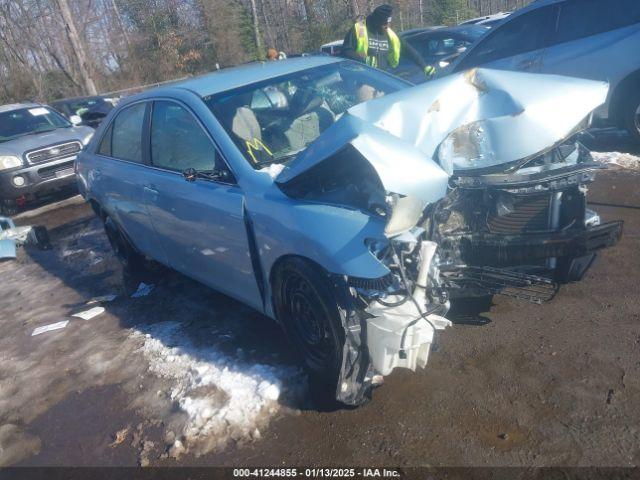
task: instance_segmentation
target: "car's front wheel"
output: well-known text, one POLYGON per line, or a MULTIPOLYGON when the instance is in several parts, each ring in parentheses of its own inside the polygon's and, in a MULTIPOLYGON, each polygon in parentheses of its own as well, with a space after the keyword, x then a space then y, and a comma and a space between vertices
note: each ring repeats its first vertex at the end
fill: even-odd
POLYGON ((342 351, 345 339, 343 326, 332 286, 327 276, 317 267, 308 261, 298 258, 292 258, 284 261, 276 271, 273 282, 276 313, 283 325, 290 340, 298 352, 305 367, 314 382, 321 382, 332 388, 336 386, 342 363, 342 351))

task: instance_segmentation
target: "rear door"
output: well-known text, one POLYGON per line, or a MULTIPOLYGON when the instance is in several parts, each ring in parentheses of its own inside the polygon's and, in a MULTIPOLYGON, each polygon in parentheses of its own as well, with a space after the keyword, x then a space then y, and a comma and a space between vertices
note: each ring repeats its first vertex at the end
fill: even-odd
POLYGON ((155 100, 151 116, 150 141, 151 171, 144 186, 149 212, 155 229, 169 258, 170 265, 177 270, 210 286, 257 308, 261 308, 262 302, 253 271, 243 210, 244 198, 214 143, 201 123, 186 105, 173 100, 155 100), (226 171, 229 175, 223 182, 200 178, 188 182, 182 172, 191 168, 201 172, 226 171))
POLYGON ((545 52, 541 72, 559 74, 590 79, 616 81, 637 68, 640 63, 637 59, 639 48, 637 33, 640 29, 640 0, 610 0, 606 2, 599 0, 568 0, 561 4, 558 22, 550 45, 545 52))
POLYGON ((142 147, 144 128, 150 105, 148 102, 138 102, 121 110, 114 119, 101 139, 96 155, 95 167, 88 173, 92 179, 92 189, 102 206, 123 230, 135 247, 142 253, 158 261, 166 264, 167 260, 151 223, 146 206, 144 191, 145 177, 149 170, 145 164, 147 155, 142 147))
POLYGON ((491 31, 476 44, 460 61, 453 69, 457 72, 476 67, 480 67, 529 72, 538 72, 541 66, 544 50, 550 41, 557 21, 558 9, 557 5, 549 5, 525 13, 504 22, 491 31))

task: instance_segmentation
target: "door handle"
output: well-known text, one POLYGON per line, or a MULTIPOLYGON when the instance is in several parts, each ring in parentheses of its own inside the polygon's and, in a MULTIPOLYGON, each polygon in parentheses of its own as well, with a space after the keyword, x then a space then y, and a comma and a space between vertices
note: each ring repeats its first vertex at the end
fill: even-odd
POLYGON ((99 169, 94 169, 93 171, 93 175, 95 179, 99 179, 101 176, 101 170, 99 169))
POLYGON ((159 193, 156 189, 151 186, 146 186, 146 184, 143 188, 145 192, 155 195, 158 195, 159 193))

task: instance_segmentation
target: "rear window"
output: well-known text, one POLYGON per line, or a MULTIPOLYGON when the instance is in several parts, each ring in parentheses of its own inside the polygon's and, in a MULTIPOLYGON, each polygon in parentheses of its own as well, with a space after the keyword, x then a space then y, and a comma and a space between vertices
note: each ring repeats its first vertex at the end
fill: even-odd
POLYGON ((143 125, 146 107, 146 103, 138 103, 121 111, 116 117, 112 125, 111 156, 119 159, 142 163, 142 152, 141 141, 143 125))
POLYGON ((570 0, 561 5, 560 15, 556 37, 556 43, 568 42, 635 24, 640 22, 640 0, 611 0, 607 1, 597 0, 570 0))

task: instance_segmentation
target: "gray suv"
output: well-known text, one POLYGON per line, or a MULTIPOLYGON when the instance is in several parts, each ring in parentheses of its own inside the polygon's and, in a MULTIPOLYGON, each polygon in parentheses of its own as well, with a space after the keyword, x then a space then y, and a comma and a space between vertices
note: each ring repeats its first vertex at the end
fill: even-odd
POLYGON ((640 141, 640 0, 539 0, 512 14, 459 57, 450 71, 457 72, 480 66, 486 68, 554 74, 606 81, 610 84, 609 95, 604 105, 595 112, 596 123, 613 125, 627 129, 636 141, 640 141))
POLYGON ((77 155, 89 141, 94 131, 91 127, 74 125, 81 120, 73 117, 71 122, 52 109, 44 105, 28 103, 0 106, 0 214, 15 215, 19 207, 36 199, 67 187, 75 186, 74 163, 77 155))

